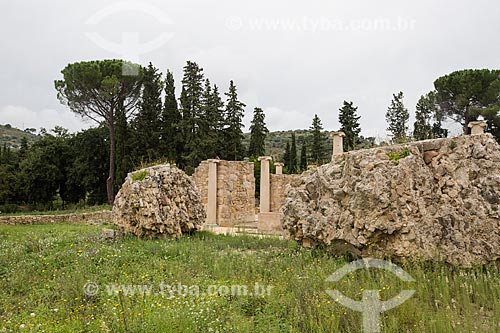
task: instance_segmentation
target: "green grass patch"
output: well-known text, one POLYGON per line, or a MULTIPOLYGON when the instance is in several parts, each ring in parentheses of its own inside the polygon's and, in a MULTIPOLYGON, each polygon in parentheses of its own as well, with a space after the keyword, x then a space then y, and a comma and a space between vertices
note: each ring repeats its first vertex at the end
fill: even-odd
POLYGON ((500 273, 497 267, 465 269, 452 268, 442 264, 400 264, 417 282, 403 282, 390 273, 375 269, 355 271, 337 282, 326 282, 327 277, 347 263, 347 259, 332 256, 325 251, 303 249, 294 242, 272 238, 261 239, 249 236, 234 237, 201 232, 175 240, 143 240, 128 236, 114 242, 102 241, 100 226, 42 225, 37 226, 0 226, 0 331, 15 332, 333 332, 362 332, 362 319, 360 313, 343 307, 327 295, 326 290, 336 289, 353 299, 360 300, 364 289, 377 289, 384 300, 394 297, 403 289, 415 289, 415 295, 402 305, 381 315, 382 332, 498 332, 500 328, 500 273), (248 286, 251 291, 256 286, 271 286, 270 294, 255 296, 233 295, 222 292, 226 286, 248 286), (193 291, 183 296, 176 292, 160 291, 160 285, 198 287, 201 294, 216 286, 218 292, 195 296, 193 291), (100 288, 94 296, 84 294, 84 285, 94 281, 100 288), (151 286, 151 293, 132 288, 127 286, 151 286))
POLYGON ((142 170, 144 171, 139 171, 132 174, 132 180, 135 181, 140 181, 144 180, 147 175, 148 175, 148 171, 146 170, 142 170))
POLYGON ((388 156, 391 161, 393 161, 396 165, 398 164, 400 159, 407 157, 411 155, 411 152, 409 148, 405 148, 403 151, 399 152, 391 152, 387 153, 388 156))
POLYGON ((452 140, 451 142, 450 140, 449 147, 452 151, 453 150, 457 147, 457 145, 456 141, 452 140))

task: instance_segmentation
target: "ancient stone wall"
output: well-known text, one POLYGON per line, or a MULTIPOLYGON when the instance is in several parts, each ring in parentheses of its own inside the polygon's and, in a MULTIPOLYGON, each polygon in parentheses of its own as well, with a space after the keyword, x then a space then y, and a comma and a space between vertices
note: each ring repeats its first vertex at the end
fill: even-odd
POLYGON ((270 196, 271 204, 271 212, 279 212, 281 207, 285 204, 287 188, 288 185, 292 186, 299 186, 295 183, 300 180, 300 175, 296 175, 280 174, 282 175, 274 174, 270 174, 271 198, 270 196))
POLYGON ((12 216, 0 216, 0 224, 21 225, 53 224, 58 223, 65 223, 89 225, 111 224, 112 222, 111 211, 98 211, 100 212, 79 213, 55 215, 34 215, 12 216))
MULTIPOLYGON (((221 160, 217 162, 217 193, 216 218, 218 226, 232 226, 239 223, 253 221, 255 220, 255 187, 254 166, 253 162, 225 161, 221 160)), ((207 211, 208 205, 208 183, 209 161, 203 161, 195 171, 192 177, 202 197, 202 203, 207 211)))
POLYGON ((207 210, 208 200, 208 177, 209 165, 208 161, 202 161, 198 167, 195 170, 194 174, 191 176, 197 188, 201 195, 201 201, 206 211, 207 210))

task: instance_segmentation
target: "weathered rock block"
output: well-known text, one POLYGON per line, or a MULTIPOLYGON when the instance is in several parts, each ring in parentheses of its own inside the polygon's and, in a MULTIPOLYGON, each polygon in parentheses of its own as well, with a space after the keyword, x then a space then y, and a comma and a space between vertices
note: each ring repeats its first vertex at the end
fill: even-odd
POLYGON ((178 237, 184 234, 200 229, 205 220, 206 216, 199 193, 191 179, 182 171, 167 164, 147 168, 129 173, 122 187, 116 197, 113 209, 113 220, 119 229, 127 233, 131 233, 140 237, 149 238, 178 237))
POLYGON ((403 258, 414 260, 437 260, 464 266, 480 265, 500 260, 500 218, 499 214, 500 174, 500 147, 490 134, 427 141, 346 153, 342 157, 303 176, 299 185, 289 190, 282 212, 282 225, 289 236, 306 245, 323 244, 364 256, 403 258), (422 149, 423 143, 428 149, 422 149), (432 154, 427 153, 432 147, 432 154))

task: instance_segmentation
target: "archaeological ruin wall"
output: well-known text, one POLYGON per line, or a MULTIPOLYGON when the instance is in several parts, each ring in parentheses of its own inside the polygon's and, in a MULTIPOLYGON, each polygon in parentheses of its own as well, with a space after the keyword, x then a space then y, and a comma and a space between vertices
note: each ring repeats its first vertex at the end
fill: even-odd
POLYGON ((255 221, 255 188, 254 165, 252 162, 229 161, 219 160, 208 160, 202 162, 195 171, 192 178, 201 194, 203 204, 207 213, 207 224, 214 224, 225 227, 230 227, 242 223, 255 221))

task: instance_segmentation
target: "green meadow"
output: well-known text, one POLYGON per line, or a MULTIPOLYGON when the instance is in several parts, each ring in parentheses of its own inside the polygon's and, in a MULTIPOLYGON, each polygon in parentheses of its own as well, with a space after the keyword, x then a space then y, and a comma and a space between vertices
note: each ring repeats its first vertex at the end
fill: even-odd
POLYGON ((337 290, 352 299, 360 301, 364 290, 379 290, 381 300, 391 299, 403 290, 415 290, 414 295, 401 305, 381 314, 381 332, 500 332, 500 272, 496 266, 461 269, 438 263, 397 263, 416 280, 406 283, 390 272, 378 269, 356 270, 334 283, 326 281, 331 274, 348 263, 346 258, 338 257, 324 249, 305 250, 293 241, 247 236, 236 237, 200 232, 175 240, 143 240, 129 236, 113 241, 103 239, 100 226, 49 225, 31 226, 5 226, 0 226, 0 332, 285 332, 362 332, 362 314, 338 304, 326 291, 337 290))

